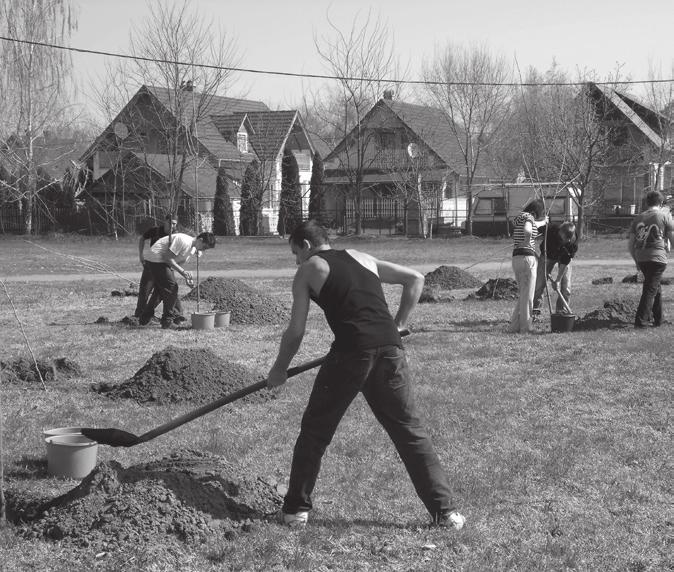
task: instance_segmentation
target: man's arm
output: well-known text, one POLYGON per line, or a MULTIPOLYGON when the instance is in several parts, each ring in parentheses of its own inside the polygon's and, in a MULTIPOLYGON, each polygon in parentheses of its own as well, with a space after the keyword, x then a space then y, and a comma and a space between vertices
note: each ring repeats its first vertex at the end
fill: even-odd
POLYGON ((394 319, 395 323, 399 330, 405 329, 410 315, 416 306, 423 289, 424 283, 424 276, 415 270, 411 268, 385 261, 376 260, 377 269, 381 281, 390 284, 398 284, 403 286, 399 307, 394 319))
POLYGON ((635 234, 634 232, 631 228, 630 231, 628 235, 628 250, 631 256, 635 262, 636 264, 635 245, 635 234))
POLYGON ((309 310, 310 302, 309 284, 308 275, 310 270, 306 264, 299 268, 293 281, 292 291, 293 299, 290 322, 282 336, 277 356, 275 361, 267 376, 268 387, 277 387, 287 382, 287 370, 292 360, 298 351, 304 336, 306 328, 306 322, 309 310))

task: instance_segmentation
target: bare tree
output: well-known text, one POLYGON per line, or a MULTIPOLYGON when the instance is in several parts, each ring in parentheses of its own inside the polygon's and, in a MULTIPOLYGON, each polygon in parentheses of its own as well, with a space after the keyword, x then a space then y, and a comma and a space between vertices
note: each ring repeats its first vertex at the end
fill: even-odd
POLYGON ((427 82, 427 92, 430 104, 440 107, 444 112, 448 128, 457 142, 463 163, 468 209, 465 231, 472 235, 472 186, 484 155, 495 142, 511 109, 512 88, 507 84, 513 81, 510 67, 502 56, 492 54, 485 46, 475 46, 468 48, 449 43, 444 50, 434 57, 433 61, 424 66, 424 77, 427 82))
POLYGON ((212 112, 210 106, 215 95, 222 95, 233 86, 233 68, 238 64, 239 56, 234 39, 215 27, 214 22, 190 7, 191 3, 186 0, 179 4, 168 4, 159 0, 152 0, 149 17, 140 25, 132 30, 130 41, 130 53, 138 59, 117 62, 106 71, 105 89, 98 93, 99 106, 108 120, 112 121, 140 86, 147 86, 152 95, 131 109, 123 109, 124 121, 127 131, 122 138, 112 139, 106 150, 112 156, 110 163, 121 169, 126 167, 118 160, 132 150, 147 159, 150 154, 159 153, 165 156, 168 166, 165 189, 158 198, 169 212, 176 212, 181 202, 184 174, 188 168, 196 168, 205 158, 198 142, 198 127, 200 122, 212 112))
POLYGON ((38 160, 36 156, 38 141, 51 126, 64 122, 71 69, 71 61, 68 52, 39 45, 40 43, 67 44, 77 24, 75 11, 70 0, 0 0, 0 28, 4 35, 26 41, 3 43, 0 59, 0 84, 3 88, 3 111, 0 123, 1 157, 6 169, 13 174, 13 195, 23 212, 24 230, 27 234, 33 232, 33 209, 35 200, 40 190, 38 182, 38 160))
POLYGON ((356 15, 349 30, 341 31, 328 16, 328 25, 333 35, 315 39, 316 49, 330 74, 338 78, 335 84, 324 89, 323 93, 314 94, 310 106, 309 125, 319 122, 323 124, 322 128, 310 134, 323 140, 332 151, 325 158, 325 162, 335 161, 349 181, 349 195, 354 199, 355 229, 356 234, 362 234, 362 203, 364 186, 363 176, 366 166, 366 155, 369 139, 373 135, 362 128, 361 121, 390 84, 385 80, 397 77, 400 71, 397 59, 394 54, 394 41, 387 25, 379 18, 374 18, 369 11, 366 17, 356 15))
MULTIPOLYGON (((652 189, 664 190, 667 177, 669 174, 669 184, 672 185, 672 162, 674 158, 672 139, 674 128, 674 81, 662 81, 664 76, 661 67, 651 63, 649 77, 652 81, 647 84, 646 101, 654 112, 653 135, 651 139, 652 144, 646 152, 646 157, 652 166, 650 175, 652 189)), ((670 66, 669 78, 674 77, 674 60, 670 66)))

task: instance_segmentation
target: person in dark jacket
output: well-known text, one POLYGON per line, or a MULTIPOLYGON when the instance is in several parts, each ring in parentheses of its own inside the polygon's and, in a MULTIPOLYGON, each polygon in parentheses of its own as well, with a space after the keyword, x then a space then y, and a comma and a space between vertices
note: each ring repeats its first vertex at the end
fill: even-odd
POLYGON ((290 526, 305 526, 312 506, 312 493, 318 476, 322 458, 344 414, 358 394, 362 393, 370 408, 392 440, 422 501, 435 525, 458 530, 466 521, 454 506, 448 480, 421 420, 414 402, 408 366, 400 335, 418 301, 424 282, 423 275, 410 268, 379 260, 357 250, 332 250, 326 230, 314 220, 302 222, 291 234, 289 240, 298 268, 292 284, 293 300, 290 321, 282 336, 276 359, 268 375, 268 386, 276 387, 286 383, 288 367, 303 340, 311 299, 321 308, 335 337, 330 351, 317 375, 302 420, 292 459, 289 483, 281 512, 282 522, 290 526), (401 300, 395 317, 390 315, 381 283, 402 285, 401 300))
MULTIPOLYGON (((138 244, 138 250, 139 260, 143 268, 139 285, 138 298, 136 308, 134 313, 134 317, 139 318, 143 315, 147 305, 151 305, 153 311, 162 300, 158 293, 154 292, 154 282, 148 266, 146 267, 144 253, 145 243, 149 241, 151 247, 161 238, 175 232, 177 227, 177 219, 168 213, 162 225, 152 227, 148 229, 139 237, 138 244)), ((177 307, 176 310, 182 314, 181 309, 177 307)))
POLYGON ((567 313, 566 307, 563 303, 559 295, 563 296, 568 304, 571 293, 571 280, 572 272, 570 264, 578 249, 578 238, 575 224, 569 221, 561 223, 551 223, 548 228, 540 231, 544 236, 540 246, 541 255, 539 259, 534 297, 534 314, 538 316, 541 312, 542 299, 546 284, 546 280, 550 279, 554 282, 551 286, 558 294, 555 312, 560 313, 567 313), (555 279, 551 279, 551 274, 557 265, 557 274, 555 279))

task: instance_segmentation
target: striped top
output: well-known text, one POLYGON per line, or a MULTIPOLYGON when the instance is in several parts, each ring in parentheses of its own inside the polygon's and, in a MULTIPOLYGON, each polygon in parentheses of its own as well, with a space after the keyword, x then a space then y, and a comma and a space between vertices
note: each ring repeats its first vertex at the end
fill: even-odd
POLYGON ((536 256, 535 243, 535 239, 538 235, 538 230, 533 215, 527 212, 522 212, 513 220, 514 229, 513 233, 514 243, 514 255, 531 255, 536 256), (528 241, 526 239, 524 229, 526 222, 531 223, 531 234, 528 241))

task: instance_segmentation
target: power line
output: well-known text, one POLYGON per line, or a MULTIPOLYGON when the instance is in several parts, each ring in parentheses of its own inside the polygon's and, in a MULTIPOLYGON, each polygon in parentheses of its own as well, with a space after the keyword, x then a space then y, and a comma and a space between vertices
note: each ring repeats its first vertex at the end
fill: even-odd
MULTIPOLYGON (((111 52, 66 46, 29 40, 23 40, 4 36, 0 36, 0 40, 4 41, 87 54, 97 55, 148 62, 201 68, 243 73, 326 80, 376 82, 395 84, 454 86, 515 87, 560 86, 577 86, 584 85, 588 81, 562 82, 450 82, 419 80, 389 79, 377 79, 373 78, 301 73, 222 66, 211 64, 202 64, 177 60, 161 59, 111 52)), ((674 78, 668 79, 597 81, 591 82, 597 85, 624 85, 674 83, 674 78)))

